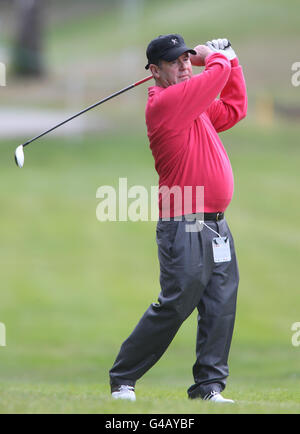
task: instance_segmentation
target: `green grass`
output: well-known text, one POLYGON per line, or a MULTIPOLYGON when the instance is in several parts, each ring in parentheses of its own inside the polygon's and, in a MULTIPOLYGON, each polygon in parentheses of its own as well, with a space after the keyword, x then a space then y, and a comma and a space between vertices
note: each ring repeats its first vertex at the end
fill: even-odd
POLYGON ((280 104, 297 106, 299 97, 297 91, 291 84, 291 65, 298 60, 294 48, 300 44, 298 23, 299 11, 299 2, 291 1, 287 4, 282 0, 266 1, 252 0, 219 2, 188 0, 183 2, 179 0, 150 0, 138 3, 137 11, 127 9, 123 0, 118 5, 98 12, 94 10, 75 18, 70 14, 69 19, 48 25, 45 37, 46 60, 51 71, 64 77, 68 76, 70 81, 75 83, 79 80, 87 88, 92 85, 97 89, 102 85, 100 93, 120 88, 142 76, 146 59, 145 52, 149 41, 160 34, 179 33, 183 35, 188 45, 194 46, 214 38, 225 36, 230 39, 244 69, 248 88, 250 107, 254 109, 257 102, 266 94, 280 104))
POLYGON ((182 388, 175 385, 171 388, 166 385, 154 386, 147 382, 137 395, 137 399, 135 403, 128 402, 112 401, 106 388, 101 385, 86 383, 77 384, 47 383, 34 384, 25 382, 8 385, 4 382, 0 386, 6 389, 4 402, 1 398, 0 403, 5 406, 7 413, 24 413, 24 402, 26 402, 26 408, 25 413, 76 413, 127 414, 133 413, 140 414, 206 414, 233 413, 237 414, 254 413, 284 413, 299 413, 299 404, 295 403, 295 398, 299 398, 299 393, 295 384, 292 396, 289 383, 283 387, 278 387, 275 383, 272 391, 268 389, 269 383, 244 387, 240 384, 229 388, 237 401, 235 404, 222 406, 197 400, 188 400, 182 388))
MULTIPOLYGON (((300 320, 298 270, 300 238, 297 224, 300 218, 299 167, 299 127, 291 124, 260 128, 247 119, 231 131, 222 134, 235 173, 235 195, 226 215, 234 236, 241 276, 236 324, 230 359, 230 377, 224 395, 237 400, 236 405, 223 407, 187 399, 186 390, 192 382, 196 321, 195 313, 185 322, 164 357, 138 382, 136 403, 113 402, 109 396, 108 373, 120 346, 150 303, 156 300, 159 290, 159 274, 154 222, 99 223, 96 218, 97 188, 102 185, 118 185, 119 177, 128 177, 128 185, 157 185, 157 179, 145 132, 137 127, 144 124, 144 91, 141 87, 134 95, 141 94, 141 106, 125 99, 113 101, 104 110, 119 127, 115 132, 72 139, 44 139, 25 150, 25 168, 19 171, 14 165, 13 153, 18 141, 0 142, 0 265, 1 275, 0 321, 6 324, 7 348, 0 347, 0 413, 300 413, 299 377, 299 348, 291 345, 291 325, 300 320)), ((290 82, 292 62, 297 61, 293 48, 299 40, 298 20, 299 4, 294 0, 287 3, 281 0, 261 2, 257 0, 218 2, 172 1, 150 0, 134 16, 120 8, 72 16, 49 27, 46 36, 46 57, 51 71, 60 71, 72 81, 81 73, 92 83, 96 73, 98 86, 92 94, 103 96, 127 83, 128 77, 140 77, 137 66, 144 62, 145 45, 158 33, 181 32, 190 45, 211 37, 224 35, 233 40, 245 71, 251 106, 261 90, 289 101, 297 99, 297 89, 292 89, 290 82)), ((11 105, 26 99, 26 106, 34 100, 29 86, 13 92, 13 84, 9 84, 1 97, 11 105)), ((35 97, 42 106, 49 97, 42 96, 49 83, 35 97)), ((54 82, 55 93, 61 93, 62 84, 54 82)), ((93 102, 99 97, 90 95, 88 101, 93 102)), ((55 95, 55 107, 61 104, 55 95)))
POLYGON ((291 325, 299 319, 300 296, 298 283, 299 233, 297 226, 300 216, 298 127, 278 124, 271 129, 263 129, 244 121, 233 130, 221 135, 229 153, 235 176, 235 194, 227 214, 238 254, 241 277, 236 325, 230 358, 230 375, 225 395, 237 400, 237 404, 220 408, 210 404, 186 399, 186 390, 192 382, 196 320, 195 313, 185 322, 164 357, 138 382, 136 403, 112 402, 109 396, 108 373, 121 344, 131 331, 148 305, 156 300, 159 290, 159 273, 155 240, 155 222, 114 222, 100 223, 96 218, 96 189, 102 185, 118 185, 118 177, 128 177, 128 185, 143 185, 149 188, 158 182, 145 132, 83 137, 82 141, 44 139, 25 150, 25 166, 21 171, 16 168, 12 158, 17 142, 0 143, 1 195, 0 235, 1 290, 0 321, 6 324, 7 347, 0 347, 1 364, 0 377, 0 413, 213 413, 217 412, 250 413, 298 413, 300 409, 299 378, 299 348, 291 345, 291 325))
POLYGON ((228 38, 239 41, 239 43, 255 39, 261 43, 266 38, 279 37, 283 38, 298 37, 298 20, 299 4, 295 1, 290 1, 288 7, 283 0, 267 1, 263 3, 258 0, 244 0, 242 6, 238 0, 230 0, 226 2, 219 2, 187 0, 183 2, 179 0, 147 0, 136 9, 126 9, 125 2, 120 2, 120 7, 112 7, 104 11, 100 9, 98 13, 94 10, 74 19, 71 13, 67 19, 50 26, 47 38, 48 47, 51 54, 51 62, 63 62, 67 59, 71 59, 81 53, 82 59, 93 56, 98 52, 100 60, 103 53, 126 51, 129 47, 140 48, 145 52, 145 45, 154 37, 159 34, 172 33, 182 33, 190 43, 196 43, 219 35, 226 34, 228 38))

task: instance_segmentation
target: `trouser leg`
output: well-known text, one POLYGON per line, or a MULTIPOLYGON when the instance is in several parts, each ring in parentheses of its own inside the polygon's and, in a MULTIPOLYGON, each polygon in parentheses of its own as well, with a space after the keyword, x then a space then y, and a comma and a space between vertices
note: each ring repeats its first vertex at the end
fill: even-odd
POLYGON ((198 305, 208 280, 209 268, 205 266, 203 259, 206 248, 201 233, 186 233, 185 228, 186 221, 178 222, 172 221, 168 222, 159 222, 157 229, 158 252, 160 264, 160 274, 161 292, 158 299, 158 303, 153 303, 147 310, 130 336, 122 345, 116 360, 110 372, 110 380, 112 385, 126 384, 133 385, 143 374, 149 370, 165 351, 171 342, 182 323, 198 305))
POLYGON ((147 310, 130 336, 126 339, 122 345, 116 360, 110 372, 110 376, 111 384, 125 384, 132 385, 156 363, 170 344, 183 321, 184 317, 180 316, 176 310, 163 304, 152 304, 147 310))
POLYGON ((190 387, 187 394, 192 398, 203 397, 208 394, 211 390, 222 391, 225 387, 229 371, 228 368, 228 358, 232 337, 235 319, 237 291, 239 279, 239 275, 233 240, 229 229, 225 220, 218 224, 221 236, 229 236, 231 248, 231 261, 219 263, 214 265, 214 269, 210 280, 198 306, 198 324, 196 350, 196 362, 193 367, 193 372, 195 384, 190 387))

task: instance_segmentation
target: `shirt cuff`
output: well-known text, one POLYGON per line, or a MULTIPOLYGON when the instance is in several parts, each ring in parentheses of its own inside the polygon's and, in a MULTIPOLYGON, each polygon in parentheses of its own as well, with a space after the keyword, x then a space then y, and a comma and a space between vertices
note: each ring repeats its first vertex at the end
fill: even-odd
POLYGON ((205 59, 205 65, 206 65, 208 61, 212 56, 215 57, 219 57, 223 58, 228 61, 228 59, 224 54, 217 52, 212 52, 208 54, 205 59))

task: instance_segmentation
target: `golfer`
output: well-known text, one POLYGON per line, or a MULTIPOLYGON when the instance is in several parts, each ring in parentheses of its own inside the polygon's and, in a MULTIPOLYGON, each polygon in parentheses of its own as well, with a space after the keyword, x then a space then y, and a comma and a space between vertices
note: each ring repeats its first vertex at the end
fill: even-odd
POLYGON ((146 110, 146 121, 150 145, 159 177, 159 217, 156 234, 160 267, 160 282, 161 290, 157 302, 150 305, 132 333, 123 344, 110 372, 112 398, 135 400, 135 384, 161 357, 171 342, 184 320, 197 308, 198 314, 196 349, 196 360, 193 366, 194 383, 188 389, 188 397, 219 402, 235 402, 222 396, 229 373, 228 358, 234 326, 239 275, 233 239, 224 214, 232 198, 234 185, 231 165, 218 133, 229 129, 246 116, 247 104, 246 88, 242 70, 235 53, 227 39, 209 40, 206 45, 198 45, 194 50, 187 47, 182 37, 177 34, 159 36, 151 41, 147 49, 148 64, 145 69, 150 69, 155 80, 155 86, 148 88, 149 95, 146 110), (193 75, 192 64, 205 67, 201 74, 193 75))

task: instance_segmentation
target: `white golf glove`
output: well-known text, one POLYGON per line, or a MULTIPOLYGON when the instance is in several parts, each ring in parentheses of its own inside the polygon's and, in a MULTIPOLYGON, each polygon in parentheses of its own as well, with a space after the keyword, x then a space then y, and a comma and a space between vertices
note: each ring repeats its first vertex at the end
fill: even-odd
POLYGON ((207 41, 206 44, 212 51, 217 52, 218 52, 224 55, 230 60, 234 59, 236 56, 237 58, 236 54, 231 46, 231 44, 229 40, 225 39, 215 39, 211 41, 207 41))

